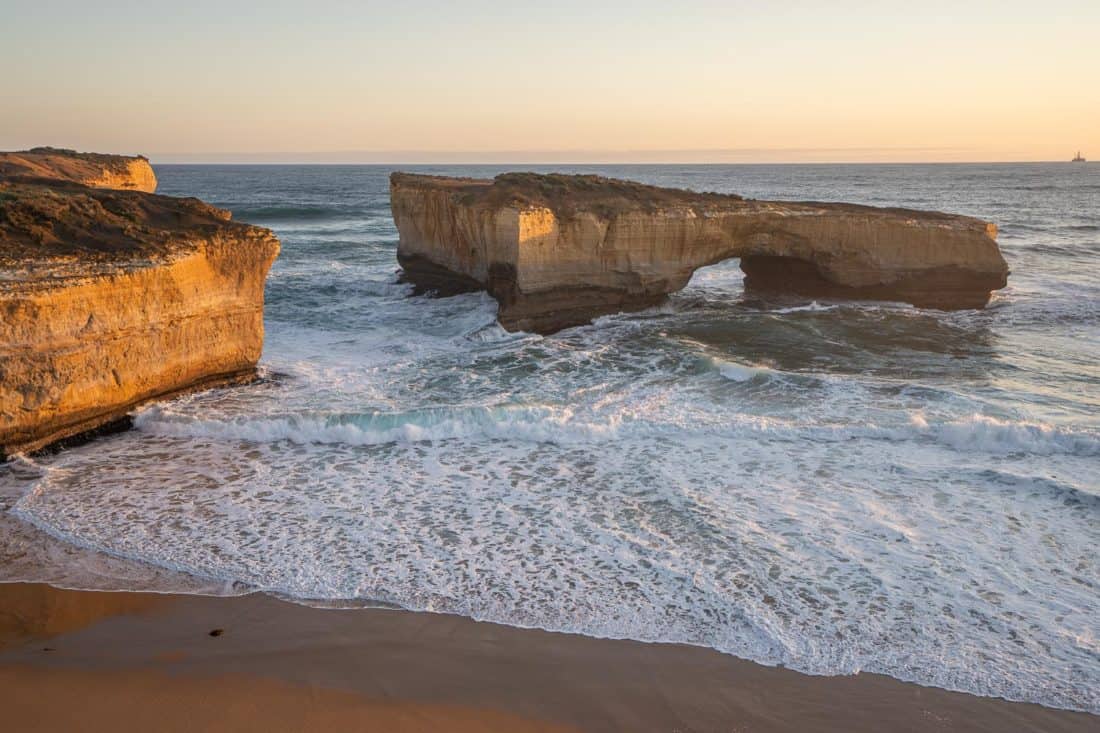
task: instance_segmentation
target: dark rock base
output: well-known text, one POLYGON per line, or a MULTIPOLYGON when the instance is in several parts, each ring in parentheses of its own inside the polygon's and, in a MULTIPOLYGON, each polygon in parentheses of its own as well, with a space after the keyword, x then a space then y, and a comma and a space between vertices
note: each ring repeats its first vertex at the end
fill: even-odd
POLYGON ((82 445, 98 437, 127 431, 133 425, 130 413, 154 401, 161 401, 204 390, 252 383, 258 379, 255 367, 238 372, 210 376, 180 388, 146 396, 131 403, 80 417, 75 420, 60 424, 44 425, 32 435, 15 436, 11 442, 0 446, 0 462, 20 452, 30 455, 56 452, 63 449, 82 445))
POLYGON ((745 275, 745 290, 754 292, 791 294, 813 297, 850 300, 902 301, 918 307, 944 310, 981 309, 990 301, 992 291, 1005 287, 1008 278, 977 274, 961 268, 949 267, 924 270, 889 284, 864 287, 851 287, 839 285, 826 280, 812 263, 794 258, 771 256, 741 257, 740 265, 745 275))

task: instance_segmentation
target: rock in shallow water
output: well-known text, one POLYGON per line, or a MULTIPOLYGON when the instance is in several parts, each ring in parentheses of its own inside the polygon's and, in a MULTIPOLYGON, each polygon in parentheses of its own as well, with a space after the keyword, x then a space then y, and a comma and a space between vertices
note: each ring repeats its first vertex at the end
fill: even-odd
POLYGON ((63 180, 67 169, 46 177, 14 176, 0 180, 0 456, 37 449, 123 419, 129 411, 150 400, 253 378, 263 342, 263 292, 267 273, 280 248, 272 231, 230 221, 230 214, 199 201, 91 187, 63 180))
POLYGON ((391 177, 391 206, 400 237, 398 256, 405 278, 421 289, 446 294, 484 288, 500 303, 499 318, 504 328, 547 333, 587 322, 600 315, 650 307, 686 285, 697 268, 738 256, 749 287, 810 295, 898 300, 926 307, 949 309, 984 307, 994 290, 1006 286, 1008 269, 996 243, 996 225, 968 217, 931 212, 841 204, 752 201, 729 195, 696 193, 592 176, 505 173, 493 180, 463 179, 396 173, 391 177))

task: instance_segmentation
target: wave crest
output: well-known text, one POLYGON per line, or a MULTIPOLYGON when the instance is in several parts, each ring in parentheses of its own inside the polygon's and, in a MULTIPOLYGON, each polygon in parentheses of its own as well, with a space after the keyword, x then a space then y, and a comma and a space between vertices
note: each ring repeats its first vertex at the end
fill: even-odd
POLYGON ((145 433, 173 437, 242 440, 262 443, 284 441, 301 444, 321 443, 355 445, 373 445, 420 442, 474 437, 556 443, 599 442, 615 437, 617 425, 588 423, 574 420, 573 410, 544 406, 502 405, 421 409, 393 413, 379 412, 322 416, 296 415, 233 419, 206 418, 198 419, 171 413, 157 406, 137 414, 134 425, 145 433))
POLYGON ((938 441, 958 451, 972 451, 992 453, 1021 453, 1041 455, 1064 454, 1080 456, 1100 456, 1100 436, 1082 431, 1068 430, 1043 423, 1011 421, 975 414, 965 419, 944 423, 930 424, 920 415, 914 416, 911 421, 918 432, 931 435, 938 441))
MULTIPOLYGON (((896 442, 926 439, 953 451, 998 454, 1100 456, 1100 434, 1066 429, 1042 423, 1009 421, 977 414, 964 419, 946 422, 930 422, 919 414, 912 416, 908 425, 894 427, 877 425, 810 425, 738 414, 730 415, 726 424, 692 425, 613 414, 608 416, 583 416, 565 406, 506 404, 489 406, 454 406, 394 412, 345 413, 330 415, 272 415, 248 418, 195 417, 172 412, 170 407, 153 406, 135 416, 135 426, 144 433, 167 437, 245 441, 263 443, 286 441, 297 444, 340 444, 361 446, 469 439, 473 438, 567 445, 599 444, 618 439, 711 435, 729 439, 786 440, 800 437, 818 441, 881 440, 896 442)), ((744 367, 722 371, 726 378, 744 382, 773 376, 772 370, 744 367)))

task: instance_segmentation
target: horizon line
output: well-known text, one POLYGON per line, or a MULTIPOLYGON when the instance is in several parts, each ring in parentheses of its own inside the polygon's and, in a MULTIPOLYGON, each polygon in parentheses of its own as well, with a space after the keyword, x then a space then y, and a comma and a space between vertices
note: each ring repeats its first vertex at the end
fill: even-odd
POLYGON ((242 151, 158 152, 145 155, 153 162, 160 164, 275 164, 346 165, 632 165, 827 164, 958 164, 1035 163, 1062 162, 1056 158, 1037 158, 1022 152, 1015 154, 1006 150, 991 154, 968 147, 850 147, 634 149, 603 150, 593 149, 433 150, 427 149, 296 151, 242 151))
POLYGON ((556 165, 577 166, 689 166, 844 165, 992 165, 1073 163, 1071 160, 1051 159, 983 159, 923 160, 901 159, 865 160, 777 160, 739 161, 659 160, 579 160, 569 159, 551 160, 543 159, 489 160, 485 159, 359 160, 251 159, 166 159, 148 154, 149 162, 154 165, 246 165, 349 166, 540 166, 556 165))

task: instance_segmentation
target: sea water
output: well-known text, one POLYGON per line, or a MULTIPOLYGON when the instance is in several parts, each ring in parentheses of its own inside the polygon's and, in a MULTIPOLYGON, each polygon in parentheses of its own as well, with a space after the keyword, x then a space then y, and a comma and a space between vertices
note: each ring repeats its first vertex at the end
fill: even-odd
MULTIPOLYGON (((212 391, 149 407, 136 415, 136 429, 51 456, 17 460, 0 470, 2 579, 45 579, 73 586, 220 592, 262 589, 310 602, 355 601, 605 637, 690 643, 815 674, 876 672, 923 684, 1100 713, 1100 167, 1038 164, 901 166, 554 166, 664 185, 774 199, 830 200, 942 210, 994 220, 1012 275, 986 310, 945 313, 898 304, 755 297, 745 293, 736 260, 698 271, 688 287, 657 309, 609 317, 549 336, 506 332, 495 323, 495 303, 483 293, 431 300, 398 283, 386 166, 157 166, 161 194, 197 196, 276 231, 284 246, 268 280, 262 383, 212 391)), ((489 177, 501 168, 451 165, 415 171, 489 177)))

